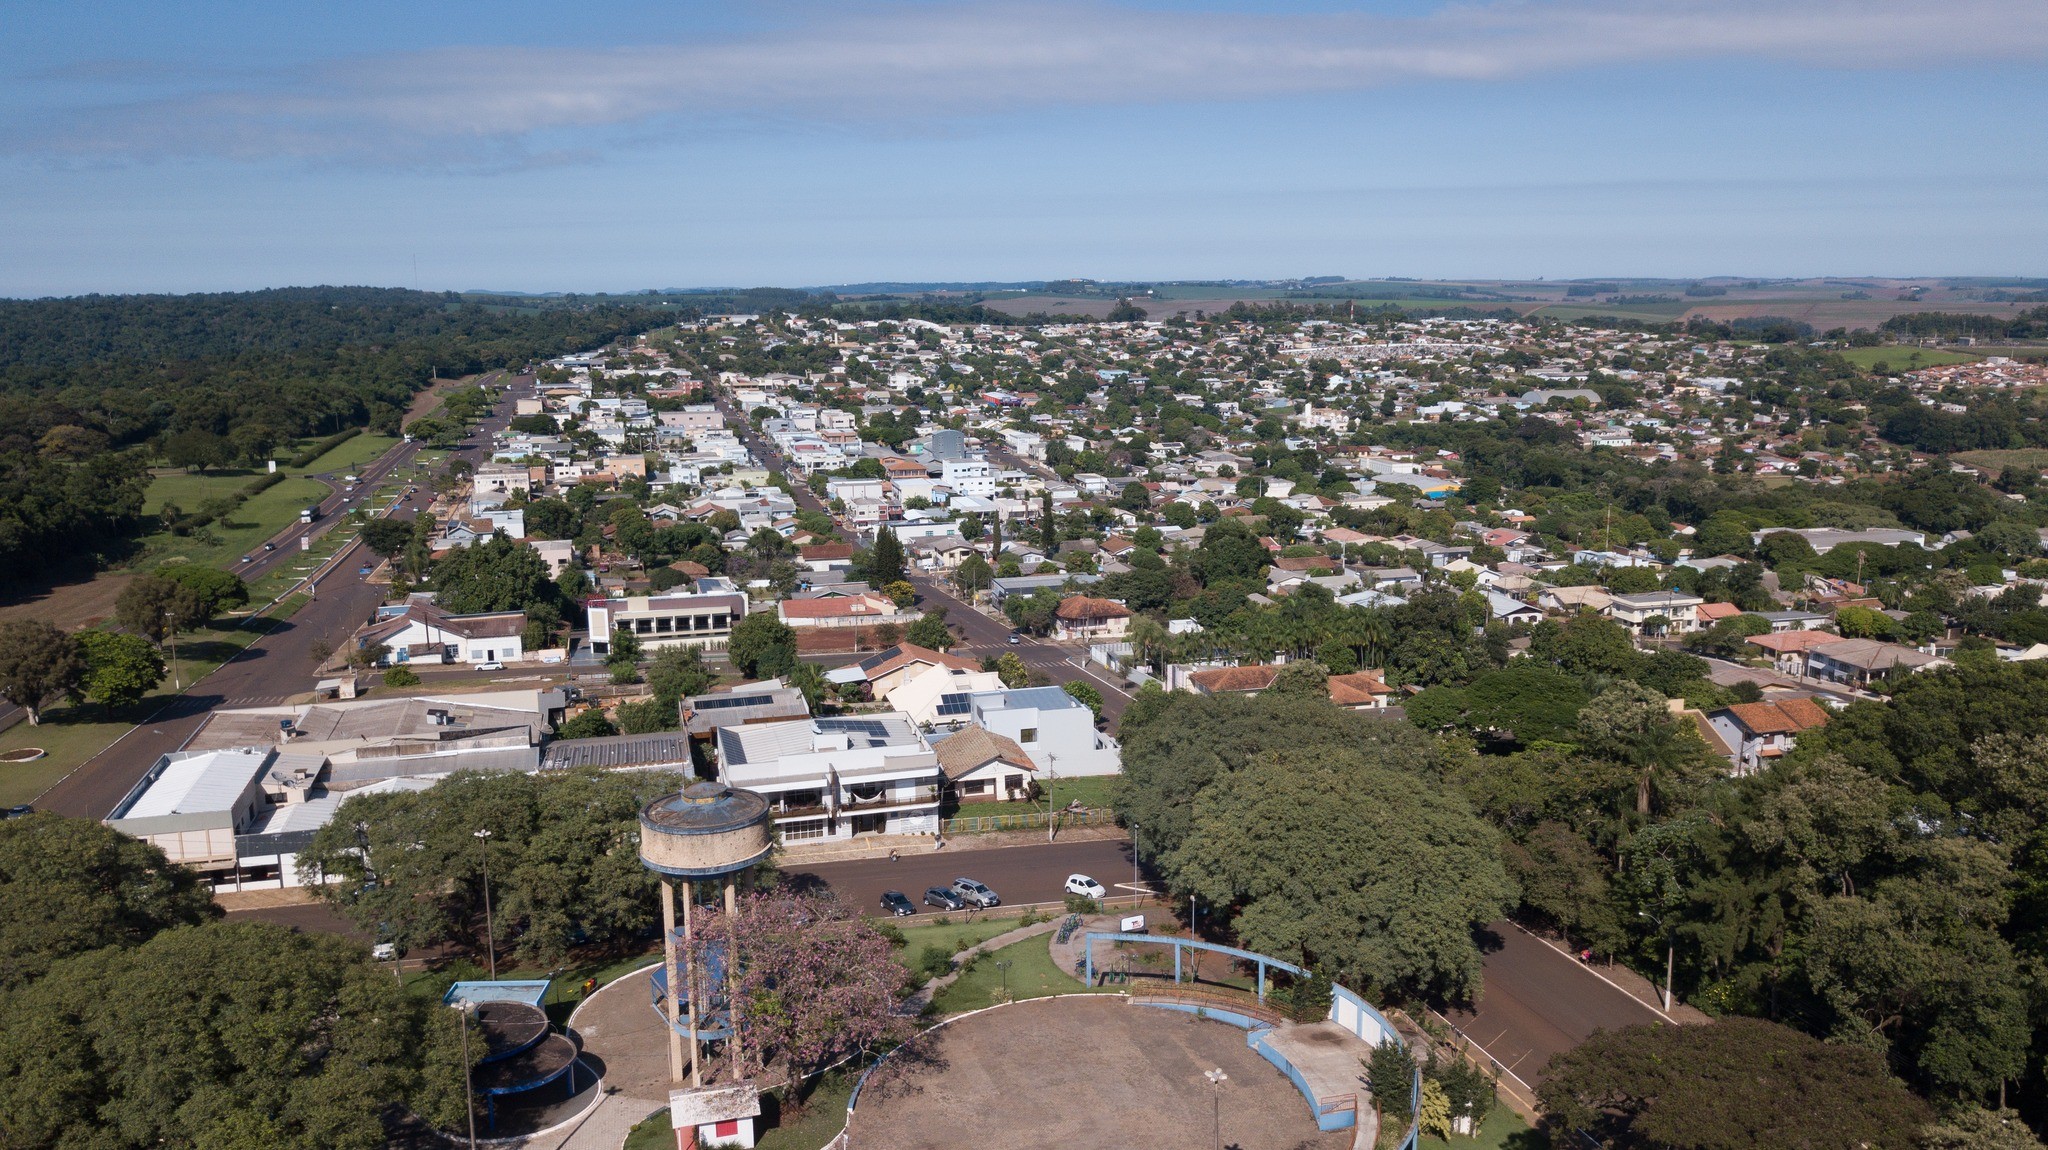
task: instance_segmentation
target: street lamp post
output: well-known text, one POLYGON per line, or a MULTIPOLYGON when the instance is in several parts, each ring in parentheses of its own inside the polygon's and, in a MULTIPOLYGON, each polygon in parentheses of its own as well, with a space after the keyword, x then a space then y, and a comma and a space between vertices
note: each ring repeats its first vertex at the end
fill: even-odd
POLYGON ((1007 988, 1007 971, 1012 964, 1011 960, 997 960, 995 964, 1002 978, 1003 997, 1006 1003, 1009 999, 1007 988))
POLYGON ((1214 1132, 1214 1141, 1216 1150, 1221 1150, 1222 1145, 1220 1133, 1220 1091, 1222 1086, 1228 1079, 1227 1075, 1220 1067, 1204 1072, 1204 1077, 1212 1087, 1212 1113, 1214 1132))
POLYGON ((495 944, 488 869, 488 842, 493 833, 487 829, 479 829, 473 833, 479 842, 482 861, 483 887, 486 914, 487 946, 490 977, 495 982, 495 944))

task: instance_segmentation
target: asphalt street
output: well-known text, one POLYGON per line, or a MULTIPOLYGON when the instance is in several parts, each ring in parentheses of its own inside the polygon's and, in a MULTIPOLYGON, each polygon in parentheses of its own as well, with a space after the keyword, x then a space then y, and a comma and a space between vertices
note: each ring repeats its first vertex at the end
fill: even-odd
MULTIPOLYGON (((37 808, 80 817, 104 818, 161 756, 184 747, 216 707, 276 704, 311 690, 317 681, 313 648, 317 641, 337 648, 383 601, 384 591, 358 575, 358 543, 349 544, 319 581, 313 600, 97 756, 78 767, 33 802, 37 808)), ((500 404, 454 455, 476 464, 488 452, 492 434, 508 424, 515 397, 532 394, 532 377, 512 378, 500 404)), ((278 550, 254 566, 255 574, 298 553, 298 535, 331 523, 336 513, 354 501, 339 491, 323 502, 323 516, 311 528, 297 523, 280 536, 278 550)), ((370 492, 385 475, 411 461, 425 445, 401 442, 361 471, 358 493, 370 492)), ((414 510, 402 506, 393 517, 410 519, 414 510)))
POLYGON ((1506 921, 1489 928, 1491 949, 1484 957, 1483 992, 1475 1008, 1447 1013, 1452 1022, 1530 1088, 1540 1085, 1551 1057, 1577 1046, 1597 1030, 1660 1022, 1657 1011, 1602 979, 1596 971, 1506 921))
MULTIPOLYGON (((1084 840, 978 850, 962 848, 963 840, 953 839, 943 850, 932 850, 929 838, 904 852, 897 862, 885 857, 787 867, 784 872, 800 882, 809 879, 825 884, 850 904, 877 914, 883 891, 900 890, 918 903, 926 887, 950 885, 957 877, 973 878, 993 888, 1007 904, 1061 902, 1067 877, 1075 873, 1088 874, 1118 894, 1134 893, 1116 886, 1132 882, 1131 846, 1126 840, 1084 840)), ((920 917, 938 913, 937 909, 920 906, 920 917)))

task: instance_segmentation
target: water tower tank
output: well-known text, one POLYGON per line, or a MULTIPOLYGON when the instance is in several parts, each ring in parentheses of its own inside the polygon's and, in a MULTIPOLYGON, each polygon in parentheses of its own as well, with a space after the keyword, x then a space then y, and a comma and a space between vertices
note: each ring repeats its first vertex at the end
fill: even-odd
POLYGON ((768 801, 756 792, 731 788, 716 781, 700 781, 648 804, 641 813, 640 855, 644 865, 664 876, 689 879, 717 877, 743 870, 764 858, 773 846, 768 801))

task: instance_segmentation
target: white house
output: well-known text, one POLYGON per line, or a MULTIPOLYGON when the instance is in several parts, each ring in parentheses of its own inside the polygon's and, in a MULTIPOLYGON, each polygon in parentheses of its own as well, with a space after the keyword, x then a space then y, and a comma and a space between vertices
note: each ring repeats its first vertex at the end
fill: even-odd
POLYGON ((381 645, 389 650, 379 661, 379 665, 512 662, 524 659, 523 635, 526 623, 524 613, 517 611, 464 615, 449 614, 431 603, 415 602, 408 604, 403 613, 380 620, 358 633, 356 642, 358 649, 381 645))
POLYGON ((1093 710, 1056 686, 980 693, 969 698, 969 717, 975 725, 1014 740, 1037 765, 1053 776, 1110 775, 1121 771, 1121 748, 1113 738, 1096 730, 1093 710))
POLYGON ((1685 592, 1666 590, 1633 594, 1616 594, 1611 596, 1608 614, 1637 635, 1649 634, 1688 633, 1699 629, 1697 609, 1705 600, 1685 592))
POLYGON ((842 840, 871 835, 928 835, 937 831, 942 777, 935 754, 905 714, 889 712, 856 717, 806 719, 718 728, 716 736, 720 778, 732 786, 754 790, 769 799, 776 832, 783 842, 842 840))

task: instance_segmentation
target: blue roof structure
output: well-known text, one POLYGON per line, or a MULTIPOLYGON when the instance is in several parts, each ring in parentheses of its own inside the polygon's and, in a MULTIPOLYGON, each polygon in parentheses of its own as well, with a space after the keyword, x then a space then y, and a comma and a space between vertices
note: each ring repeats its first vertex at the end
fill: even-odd
POLYGON ((465 1002, 475 1004, 487 1002, 514 1002, 541 1008, 551 983, 549 979, 535 980, 463 981, 453 984, 443 997, 444 1005, 455 1006, 465 1002))

